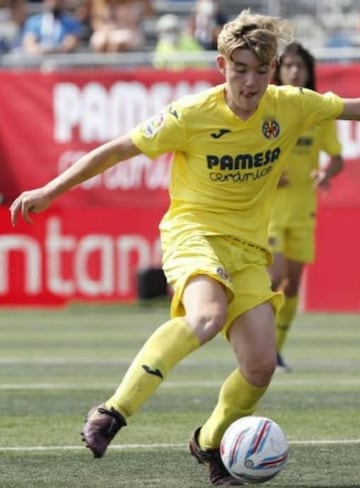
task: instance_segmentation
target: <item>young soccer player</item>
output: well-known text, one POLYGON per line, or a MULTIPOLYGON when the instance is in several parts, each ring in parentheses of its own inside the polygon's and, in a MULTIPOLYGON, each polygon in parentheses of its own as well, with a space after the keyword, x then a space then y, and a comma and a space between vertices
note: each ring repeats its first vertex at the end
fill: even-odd
POLYGON ((167 152, 173 152, 170 188, 170 205, 160 224, 163 252, 163 268, 174 291, 171 307, 171 318, 153 333, 136 356, 114 394, 101 405, 93 408, 88 413, 83 430, 83 439, 95 457, 101 457, 115 435, 152 395, 173 367, 192 352, 209 341, 221 332, 228 341, 237 361, 237 367, 223 382, 216 406, 202 426, 196 429, 190 441, 190 451, 197 460, 208 467, 211 484, 218 486, 242 485, 240 481, 231 477, 222 464, 219 453, 220 440, 226 428, 236 419, 253 413, 268 387, 276 367, 276 349, 274 315, 283 301, 280 293, 272 291, 268 267, 271 259, 267 246, 269 216, 276 187, 291 150, 304 130, 335 118, 360 119, 360 98, 344 100, 332 93, 321 95, 313 91, 291 87, 279 87, 270 84, 280 46, 289 41, 291 35, 288 21, 256 14, 246 10, 223 27, 218 39, 217 65, 225 80, 223 84, 173 102, 159 114, 141 124, 130 132, 100 146, 79 159, 74 165, 42 187, 24 192, 13 202, 10 211, 14 226, 20 213, 27 222, 32 222, 32 214, 46 210, 53 200, 76 185, 122 161, 143 153, 152 158, 167 152))
MULTIPOLYGON (((270 268, 273 289, 280 290, 284 293, 284 302, 276 319, 277 363, 279 368, 288 373, 291 369, 283 359, 282 352, 291 325, 298 307, 299 292, 304 266, 313 261, 315 252, 315 231, 318 188, 328 189, 331 179, 343 169, 343 160, 341 154, 341 144, 337 136, 335 121, 328 121, 301 134, 289 156, 275 195, 275 200, 271 214, 269 230, 269 245, 273 255, 273 262, 270 268), (324 168, 319 167, 320 151, 326 152, 329 157, 328 165, 324 168)), ((292 42, 284 51, 275 70, 274 81, 279 85, 291 85, 316 90, 315 59, 300 43, 292 42)))

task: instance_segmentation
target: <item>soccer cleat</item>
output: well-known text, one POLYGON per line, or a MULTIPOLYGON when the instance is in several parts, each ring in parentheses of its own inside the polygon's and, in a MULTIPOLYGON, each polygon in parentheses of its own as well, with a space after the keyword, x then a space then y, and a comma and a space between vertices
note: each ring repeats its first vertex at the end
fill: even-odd
POLYGON ((95 458, 101 458, 104 454, 108 446, 121 427, 126 426, 126 422, 123 416, 113 408, 107 409, 105 405, 100 405, 91 409, 88 413, 85 419, 85 424, 81 433, 83 442, 85 442, 87 448, 91 450, 95 458))
POLYGON ((285 362, 283 358, 279 352, 277 352, 277 371, 284 371, 282 372, 290 373, 292 370, 290 366, 285 362))
POLYGON ((195 430, 189 444, 190 453, 196 458, 198 462, 207 466, 209 471, 210 482, 215 486, 241 486, 245 484, 241 481, 236 479, 229 474, 224 465, 221 459, 219 448, 202 450, 199 445, 198 440, 201 427, 195 430))

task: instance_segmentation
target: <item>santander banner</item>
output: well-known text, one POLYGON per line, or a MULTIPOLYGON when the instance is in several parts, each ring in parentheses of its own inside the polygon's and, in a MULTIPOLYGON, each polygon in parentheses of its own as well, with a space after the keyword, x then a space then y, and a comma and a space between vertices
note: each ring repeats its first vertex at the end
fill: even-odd
POLYGON ((35 304, 63 304, 74 298, 84 300, 130 300, 134 298, 136 287, 136 269, 152 266, 158 267, 161 260, 161 253, 157 225, 163 212, 162 208, 135 208, 93 207, 88 206, 54 210, 35 216, 35 223, 30 226, 22 222, 14 229, 10 228, 8 210, 3 208, 0 215, 2 232, 0 238, 0 289, 1 303, 14 305, 35 304))
MULTIPOLYGON (((156 113, 168 102, 183 95, 204 89, 222 81, 220 74, 212 70, 172 72, 137 69, 128 71, 112 70, 86 70, 45 73, 35 72, 1 72, 0 77, 0 101, 2 121, 0 135, 1 166, 0 193, 5 201, 0 210, 0 303, 4 305, 61 305, 71 300, 128 301, 136 299, 136 271, 141 268, 160 265, 161 257, 157 225, 168 204, 167 190, 170 154, 154 160, 140 156, 115 167, 79 186, 57 200, 48 212, 35 216, 32 226, 21 222, 13 229, 9 223, 8 205, 21 191, 41 185, 75 162, 81 155, 102 143, 129 130, 138 123, 156 113)), ((360 214, 360 123, 339 121, 338 125, 346 162, 346 171, 336 179, 330 192, 320 196, 318 255, 316 263, 308 268, 304 286, 304 309, 309 310, 339 310, 360 311, 360 269, 357 255, 359 246, 349 244, 360 240, 357 230, 360 214), (330 255, 335 245, 336 255, 330 255)), ((320 91, 332 90, 344 96, 358 96, 355 80, 360 76, 360 66, 335 65, 319 67, 320 91)))

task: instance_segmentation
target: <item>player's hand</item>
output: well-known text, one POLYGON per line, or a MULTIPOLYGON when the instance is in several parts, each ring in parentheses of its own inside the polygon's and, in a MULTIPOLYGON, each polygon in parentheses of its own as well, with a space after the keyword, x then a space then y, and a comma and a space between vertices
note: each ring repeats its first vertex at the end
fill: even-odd
POLYGON ((290 181, 286 173, 284 172, 283 172, 280 177, 278 181, 278 188, 281 188, 289 186, 290 182, 290 181))
POLYGON ((45 210, 51 204, 51 199, 47 197, 42 188, 34 189, 35 190, 26 191, 21 194, 15 199, 10 208, 11 220, 12 225, 15 226, 16 225, 19 213, 21 213, 25 221, 30 224, 34 222, 30 216, 31 213, 39 213, 45 210))
POLYGON ((330 186, 330 179, 325 169, 321 169, 317 170, 313 170, 310 175, 312 180, 315 187, 317 187, 321 188, 325 190, 329 190, 330 186))

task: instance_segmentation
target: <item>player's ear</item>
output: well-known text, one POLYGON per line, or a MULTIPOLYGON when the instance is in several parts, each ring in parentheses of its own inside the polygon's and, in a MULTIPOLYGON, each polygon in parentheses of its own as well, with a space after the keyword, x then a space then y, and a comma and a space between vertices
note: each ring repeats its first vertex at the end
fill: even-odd
POLYGON ((221 74, 225 76, 226 68, 226 60, 224 56, 220 54, 217 57, 216 61, 218 69, 219 70, 221 74))
POLYGON ((276 57, 274 57, 271 63, 270 68, 270 79, 273 81, 276 68, 278 61, 276 57))

